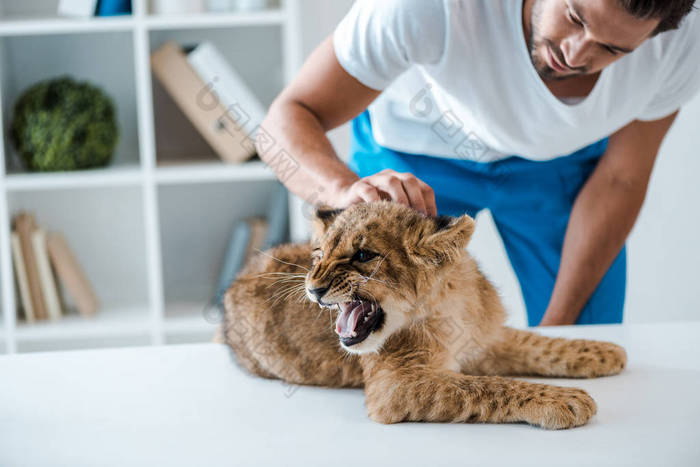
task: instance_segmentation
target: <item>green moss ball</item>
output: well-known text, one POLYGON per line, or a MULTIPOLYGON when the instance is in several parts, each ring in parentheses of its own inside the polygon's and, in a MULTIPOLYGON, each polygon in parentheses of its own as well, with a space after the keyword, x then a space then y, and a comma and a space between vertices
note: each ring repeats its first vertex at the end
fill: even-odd
POLYGON ((32 171, 59 171, 76 170, 106 166, 110 163, 118 138, 118 130, 114 103, 102 90, 86 82, 78 82, 67 76, 62 76, 57 78, 40 82, 32 86, 21 95, 15 105, 10 131, 12 140, 27 168, 32 171))

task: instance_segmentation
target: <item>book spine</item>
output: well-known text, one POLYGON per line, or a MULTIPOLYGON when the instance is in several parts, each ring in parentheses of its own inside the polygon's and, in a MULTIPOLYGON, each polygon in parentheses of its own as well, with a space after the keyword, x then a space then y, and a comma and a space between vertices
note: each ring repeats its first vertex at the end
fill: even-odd
POLYGON ((44 303, 39 276, 32 239, 32 234, 36 227, 36 223, 32 215, 28 213, 21 213, 16 216, 15 221, 16 230, 19 238, 23 256, 34 313, 35 319, 40 320, 47 319, 48 315, 44 303))
POLYGON ((59 0, 57 8, 57 12, 59 16, 66 16, 86 18, 92 17, 96 13, 97 5, 97 0, 59 0))
POLYGON ((223 296, 244 263, 246 251, 251 237, 251 233, 250 228, 247 222, 239 222, 233 228, 222 266, 219 275, 216 294, 217 299, 217 303, 221 303, 223 296))
POLYGON ((20 293, 21 303, 24 313, 25 319, 31 323, 35 321, 34 311, 31 298, 22 250, 19 237, 17 233, 13 232, 11 234, 11 244, 14 262, 14 269, 20 293))
POLYGON ((203 42, 187 55, 187 60, 192 67, 226 108, 239 126, 251 136, 254 131, 262 121, 266 114, 265 108, 247 85, 243 79, 227 61, 217 48, 211 42, 203 42))
POLYGON ((265 237, 268 226, 267 220, 260 218, 252 218, 247 220, 251 233, 250 239, 246 253, 244 265, 248 263, 252 257, 261 251, 265 241, 265 237))
POLYGON ((98 300, 93 290, 91 285, 79 264, 73 255, 69 246, 64 237, 59 232, 51 232, 47 237, 47 245, 50 258, 56 269, 57 275, 66 288, 68 292, 73 298, 79 313, 84 316, 90 316, 95 314, 99 306, 98 300))
POLYGON ((178 44, 173 41, 169 41, 151 54, 151 64, 154 74, 164 88, 198 131, 217 153, 222 160, 234 163, 240 163, 250 158, 255 152, 254 144, 245 132, 241 130, 226 108, 212 94, 209 88, 187 62, 186 57, 178 44))
POLYGON ((46 233, 43 229, 39 229, 33 232, 32 238, 37 264, 43 295, 49 319, 54 320, 60 319, 61 315, 61 306, 48 255, 46 240, 46 233))
POLYGON ((99 0, 97 7, 97 16, 105 16, 126 15, 131 14, 131 0, 99 0))
POLYGON ((288 238, 288 230, 289 202, 287 190, 282 184, 277 184, 275 191, 269 204, 267 210, 268 229, 265 238, 265 242, 262 249, 265 250, 285 242, 288 238))

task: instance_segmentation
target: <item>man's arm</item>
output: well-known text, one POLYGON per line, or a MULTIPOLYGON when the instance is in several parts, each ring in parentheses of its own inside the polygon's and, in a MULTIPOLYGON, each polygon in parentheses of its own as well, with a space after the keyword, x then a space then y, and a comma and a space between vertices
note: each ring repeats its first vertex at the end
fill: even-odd
POLYGON ((279 162, 275 160, 281 148, 291 156, 300 168, 282 181, 289 190, 309 202, 316 204, 324 203, 336 207, 344 207, 357 202, 390 199, 413 207, 418 210, 431 215, 437 214, 433 190, 429 186, 411 174, 387 170, 361 179, 340 160, 325 133, 341 125, 361 113, 381 92, 365 86, 342 68, 335 55, 332 36, 329 36, 309 57, 296 77, 275 100, 261 125, 265 132, 260 132, 256 145, 261 159, 272 166, 279 162), (268 150, 268 135, 277 143, 272 150, 268 150))
POLYGON ((610 137, 607 150, 577 197, 572 210, 564 242, 560 267, 550 302, 540 325, 562 325, 575 323, 584 306, 622 248, 636 220, 645 198, 649 180, 660 145, 678 112, 667 117, 651 122, 635 121, 624 127, 610 137))

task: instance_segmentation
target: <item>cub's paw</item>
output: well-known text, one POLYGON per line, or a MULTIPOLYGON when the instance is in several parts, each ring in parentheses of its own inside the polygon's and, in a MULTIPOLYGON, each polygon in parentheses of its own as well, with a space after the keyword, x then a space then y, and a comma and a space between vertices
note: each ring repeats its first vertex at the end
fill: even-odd
POLYGON ((585 391, 575 388, 551 387, 522 405, 525 412, 525 418, 528 423, 548 429, 564 429, 585 425, 596 412, 597 408, 595 401, 585 391))
POLYGON ((599 342, 589 341, 582 344, 577 350, 575 355, 567 364, 567 369, 571 372, 573 376, 588 378, 613 375, 620 373, 626 365, 627 359, 626 351, 621 346, 607 342, 599 342))
POLYGON ((627 355, 624 348, 616 344, 605 342, 600 343, 601 348, 598 353, 598 376, 613 375, 618 374, 625 368, 627 361, 627 355))

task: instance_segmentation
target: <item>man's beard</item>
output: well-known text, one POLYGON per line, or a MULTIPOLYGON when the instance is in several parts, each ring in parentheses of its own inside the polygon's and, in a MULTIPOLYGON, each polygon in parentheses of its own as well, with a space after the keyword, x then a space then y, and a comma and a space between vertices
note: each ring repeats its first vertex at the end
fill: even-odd
POLYGON ((542 0, 534 0, 530 17, 530 29, 528 38, 529 54, 533 65, 542 79, 549 81, 554 81, 563 80, 574 76, 586 74, 589 71, 585 68, 574 69, 575 73, 564 75, 557 74, 558 72, 549 66, 536 51, 549 47, 553 54, 556 54, 561 63, 565 63, 561 55, 558 47, 550 40, 546 38, 536 39, 539 35, 536 31, 541 15, 542 0))

